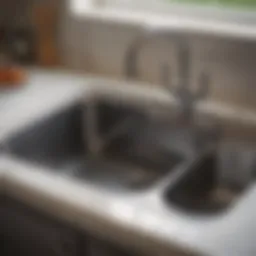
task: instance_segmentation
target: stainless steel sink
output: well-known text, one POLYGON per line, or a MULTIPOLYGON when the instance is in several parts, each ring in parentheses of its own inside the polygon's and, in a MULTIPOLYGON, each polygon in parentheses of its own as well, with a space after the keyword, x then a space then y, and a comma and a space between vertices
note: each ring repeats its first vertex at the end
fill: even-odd
POLYGON ((74 179, 84 180, 109 189, 129 191, 138 191, 150 189, 157 190, 169 207, 176 207, 186 212, 199 213, 216 213, 228 209, 239 197, 247 186, 239 187, 228 184, 221 183, 219 169, 217 165, 217 145, 208 140, 204 141, 203 131, 181 127, 167 121, 167 117, 153 118, 146 112, 134 106, 115 102, 100 101, 95 106, 97 115, 97 135, 103 142, 99 152, 90 152, 90 134, 87 130, 90 126, 90 119, 86 118, 89 110, 89 103, 78 101, 64 108, 54 112, 41 120, 10 136, 4 144, 4 148, 8 150, 9 154, 28 163, 41 166, 74 179), (196 133, 200 133, 198 137, 196 133))
POLYGON ((214 213, 226 210, 239 198, 248 184, 243 187, 239 187, 219 182, 220 174, 218 164, 218 147, 214 137, 207 133, 210 129, 202 130, 194 123, 193 127, 187 127, 175 122, 173 114, 168 110, 157 112, 152 111, 157 104, 151 103, 150 108, 129 101, 123 102, 116 98, 107 98, 101 97, 86 101, 79 99, 64 108, 53 111, 47 116, 10 136, 5 142, 3 147, 12 156, 33 165, 39 165, 48 170, 65 175, 71 178, 90 182, 109 189, 117 189, 127 191, 156 190, 169 207, 175 206, 187 212, 202 213, 214 213), (90 149, 94 142, 100 144, 99 150, 95 152, 90 149), (93 104, 95 117, 90 119, 93 104))
POLYGON ((189 156, 186 144, 178 148, 179 143, 172 141, 171 137, 175 138, 177 136, 172 131, 158 125, 151 125, 146 114, 131 107, 101 102, 97 103, 98 133, 103 137, 112 131, 123 120, 132 120, 123 132, 118 133, 106 143, 101 151, 97 154, 92 154, 88 148, 88 139, 86 130, 87 126, 84 117, 87 111, 86 104, 77 102, 72 105, 55 113, 11 136, 5 143, 9 153, 17 158, 21 159, 30 163, 47 167, 56 172, 62 173, 71 177, 87 180, 94 183, 111 188, 128 189, 145 189, 153 186, 171 172, 175 172, 177 166, 186 160, 189 156), (157 126, 158 133, 155 131, 157 126))
POLYGON ((165 200, 170 207, 176 207, 186 212, 189 212, 193 214, 213 214, 220 213, 229 209, 240 197, 249 184, 249 183, 241 185, 234 181, 233 175, 224 181, 221 178, 222 174, 220 172, 225 170, 219 168, 219 159, 216 152, 208 152, 189 169, 180 176, 178 182, 173 186, 168 188, 165 194, 165 200))

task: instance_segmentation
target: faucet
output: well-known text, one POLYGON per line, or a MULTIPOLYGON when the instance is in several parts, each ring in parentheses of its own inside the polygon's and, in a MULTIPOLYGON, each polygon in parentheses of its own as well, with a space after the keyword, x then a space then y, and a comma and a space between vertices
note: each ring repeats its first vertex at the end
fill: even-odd
POLYGON ((191 125, 193 122, 196 102, 206 97, 208 93, 209 83, 209 76, 204 72, 200 75, 199 84, 199 88, 194 92, 190 89, 191 77, 190 78, 191 60, 191 53, 187 39, 186 35, 181 35, 181 32, 174 31, 158 28, 148 27, 145 32, 134 41, 128 50, 125 57, 125 74, 127 79, 134 79, 138 77, 137 70, 137 61, 139 53, 143 46, 145 44, 150 40, 157 38, 163 37, 174 40, 177 50, 177 54, 178 76, 179 82, 178 86, 175 86, 175 90, 171 90, 169 82, 169 69, 168 65, 163 65, 162 70, 162 79, 164 84, 170 91, 178 101, 179 105, 179 113, 178 117, 183 123, 191 125))

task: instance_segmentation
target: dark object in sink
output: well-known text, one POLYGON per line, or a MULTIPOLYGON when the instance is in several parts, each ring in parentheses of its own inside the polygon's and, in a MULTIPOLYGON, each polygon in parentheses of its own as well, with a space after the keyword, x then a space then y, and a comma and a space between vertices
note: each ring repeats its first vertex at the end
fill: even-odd
POLYGON ((99 130, 101 134, 106 134, 121 120, 132 116, 134 121, 131 128, 126 133, 114 138, 108 143, 101 154, 95 158, 88 154, 88 150, 86 146, 85 131, 86 127, 83 123, 83 118, 86 107, 77 103, 52 115, 20 132, 9 139, 6 144, 10 154, 26 161, 48 167, 57 172, 64 173, 73 177, 77 177, 106 186, 114 188, 145 188, 152 185, 175 167, 182 159, 181 155, 170 152, 165 148, 160 147, 154 147, 149 151, 144 150, 140 151, 138 145, 142 142, 138 138, 145 127, 146 121, 145 116, 132 108, 105 104, 99 104, 97 112, 99 117, 99 130))
POLYGON ((167 203, 187 212, 195 213, 200 214, 209 214, 218 213, 227 210, 233 204, 237 201, 243 192, 246 187, 238 187, 231 183, 221 183, 219 180, 219 176, 217 166, 217 156, 213 153, 206 156, 199 160, 195 166, 182 175, 176 185, 168 189, 165 197, 167 203))

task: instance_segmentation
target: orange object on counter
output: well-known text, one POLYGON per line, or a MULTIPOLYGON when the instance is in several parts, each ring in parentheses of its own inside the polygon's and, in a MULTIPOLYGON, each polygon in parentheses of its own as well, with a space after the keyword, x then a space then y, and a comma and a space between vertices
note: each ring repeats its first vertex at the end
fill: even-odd
POLYGON ((12 85, 19 85, 23 83, 26 79, 26 75, 24 71, 20 68, 16 67, 0 67, 0 88, 1 86, 12 85))

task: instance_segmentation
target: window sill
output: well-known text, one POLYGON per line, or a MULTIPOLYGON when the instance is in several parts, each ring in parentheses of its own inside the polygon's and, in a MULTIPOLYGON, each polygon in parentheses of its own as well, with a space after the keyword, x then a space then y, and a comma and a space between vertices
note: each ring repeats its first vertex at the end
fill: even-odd
POLYGON ((92 6, 84 8, 77 5, 71 5, 71 13, 75 18, 82 19, 96 20, 97 22, 121 24, 138 27, 143 29, 151 26, 178 31, 182 33, 201 36, 208 36, 231 39, 246 41, 256 41, 256 19, 255 12, 249 11, 213 10, 209 7, 206 8, 204 13, 204 8, 198 9, 194 9, 189 13, 187 8, 184 13, 184 7, 177 6, 178 9, 173 9, 171 13, 161 15, 156 13, 135 11, 130 9, 124 10, 119 8, 109 7, 94 7, 92 6), (208 19, 205 14, 208 12, 209 12, 208 19))

